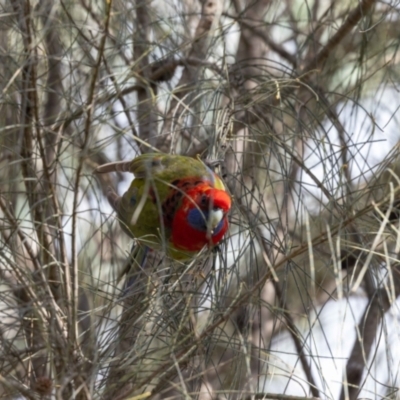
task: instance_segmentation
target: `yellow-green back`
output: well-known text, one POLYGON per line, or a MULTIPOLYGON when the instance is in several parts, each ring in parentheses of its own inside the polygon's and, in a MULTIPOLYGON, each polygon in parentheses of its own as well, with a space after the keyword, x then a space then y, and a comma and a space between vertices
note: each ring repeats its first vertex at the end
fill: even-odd
POLYGON ((225 190, 224 185, 218 176, 200 160, 184 156, 149 153, 136 158, 130 163, 129 171, 136 175, 129 189, 123 196, 120 203, 118 213, 123 229, 130 235, 153 248, 162 248, 166 250, 169 245, 164 238, 170 237, 169 227, 165 226, 161 210, 162 205, 169 195, 177 180, 194 180, 209 181, 215 188, 225 190))

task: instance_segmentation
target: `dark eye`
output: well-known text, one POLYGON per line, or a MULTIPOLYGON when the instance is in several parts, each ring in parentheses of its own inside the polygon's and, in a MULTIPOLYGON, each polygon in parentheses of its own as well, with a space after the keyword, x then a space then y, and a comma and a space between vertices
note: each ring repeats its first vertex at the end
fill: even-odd
POLYGON ((200 199, 200 206, 202 207, 206 207, 208 204, 208 200, 206 195, 202 195, 200 199))
POLYGON ((130 204, 133 206, 137 205, 136 204, 136 197, 134 196, 133 195, 130 199, 130 204))

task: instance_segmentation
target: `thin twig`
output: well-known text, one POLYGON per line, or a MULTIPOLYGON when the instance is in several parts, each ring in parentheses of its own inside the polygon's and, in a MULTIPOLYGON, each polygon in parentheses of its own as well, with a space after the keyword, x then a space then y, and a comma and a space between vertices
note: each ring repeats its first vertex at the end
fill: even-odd
POLYGON ((350 32, 360 20, 371 8, 376 2, 376 0, 362 0, 349 14, 345 22, 341 26, 333 37, 330 38, 328 42, 319 52, 314 59, 309 62, 303 69, 304 73, 310 71, 314 69, 321 69, 331 53, 342 41, 350 32))

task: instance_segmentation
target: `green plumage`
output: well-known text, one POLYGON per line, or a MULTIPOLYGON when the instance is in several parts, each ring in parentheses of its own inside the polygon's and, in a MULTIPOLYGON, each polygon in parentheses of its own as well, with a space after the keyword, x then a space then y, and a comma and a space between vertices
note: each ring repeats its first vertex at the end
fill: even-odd
MULTIPOLYGON (((225 190, 223 183, 217 175, 200 160, 184 156, 149 153, 137 157, 129 163, 119 163, 119 167, 113 169, 132 172, 136 176, 126 193, 117 202, 116 207, 122 227, 127 234, 136 238, 141 242, 152 248, 159 248, 166 250, 169 245, 164 238, 170 237, 169 227, 164 222, 163 213, 172 213, 180 204, 171 204, 169 208, 165 209, 165 203, 175 188, 186 181, 208 181, 217 189, 225 190)), ((103 166, 99 172, 108 172, 107 166, 103 166)))

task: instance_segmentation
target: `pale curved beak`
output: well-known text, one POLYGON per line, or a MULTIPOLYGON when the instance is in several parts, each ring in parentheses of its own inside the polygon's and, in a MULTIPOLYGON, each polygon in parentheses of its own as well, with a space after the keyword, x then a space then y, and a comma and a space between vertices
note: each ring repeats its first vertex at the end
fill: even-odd
POLYGON ((213 233, 214 229, 219 225, 222 220, 224 216, 224 214, 222 210, 220 209, 214 209, 209 212, 208 226, 211 233, 212 235, 213 233))

